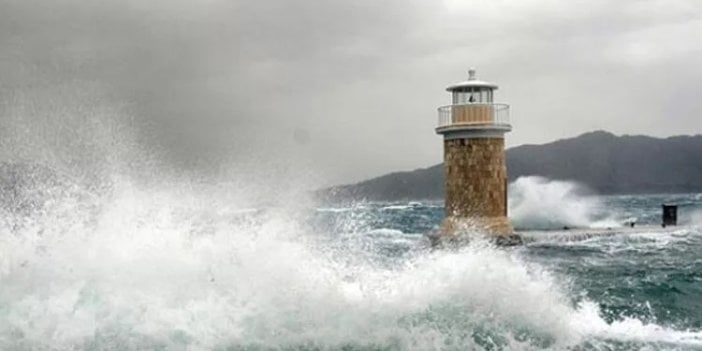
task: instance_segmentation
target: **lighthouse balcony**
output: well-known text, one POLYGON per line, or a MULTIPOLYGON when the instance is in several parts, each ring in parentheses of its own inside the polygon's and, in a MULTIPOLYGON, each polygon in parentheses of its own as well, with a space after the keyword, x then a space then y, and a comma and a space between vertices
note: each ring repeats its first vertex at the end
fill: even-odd
POLYGON ((496 103, 469 103, 465 104, 457 104, 440 107, 438 110, 438 125, 436 129, 437 133, 447 132, 453 130, 476 129, 484 129, 509 131, 511 128, 509 117, 509 105, 496 103))

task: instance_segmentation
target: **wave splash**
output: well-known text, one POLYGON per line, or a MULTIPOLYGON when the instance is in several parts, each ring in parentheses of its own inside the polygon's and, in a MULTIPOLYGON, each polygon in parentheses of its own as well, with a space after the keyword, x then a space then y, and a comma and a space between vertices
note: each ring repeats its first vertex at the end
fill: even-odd
POLYGON ((509 215, 515 228, 541 230, 571 228, 596 228, 617 227, 621 226, 623 221, 619 220, 615 214, 609 213, 605 205, 595 197, 587 195, 587 190, 576 182, 551 180, 538 176, 519 177, 509 186, 510 202, 509 215))
MULTIPOLYGON (((329 246, 292 209, 240 210, 233 204, 217 204, 217 194, 193 193, 188 186, 169 185, 166 189, 141 189, 128 183, 117 183, 112 194, 100 196, 67 196, 21 215, 30 220, 5 222, 0 233, 0 347, 4 349, 289 349, 541 349, 562 349, 574 346, 619 342, 697 345, 702 345, 700 333, 678 331, 629 319, 609 324, 600 317, 596 304, 587 300, 573 301, 568 295, 568 286, 544 269, 521 258, 519 251, 503 251, 479 242, 456 252, 419 251, 401 264, 389 266, 366 260, 357 245, 329 246)), ((21 216, 4 208, 3 217, 21 216)))

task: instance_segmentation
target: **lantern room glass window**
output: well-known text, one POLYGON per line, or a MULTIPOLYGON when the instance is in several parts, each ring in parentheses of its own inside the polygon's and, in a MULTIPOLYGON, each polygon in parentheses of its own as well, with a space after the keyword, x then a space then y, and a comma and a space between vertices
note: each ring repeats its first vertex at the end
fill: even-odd
POLYGON ((482 87, 471 87, 458 90, 453 92, 453 104, 485 103, 493 103, 493 89, 482 87))

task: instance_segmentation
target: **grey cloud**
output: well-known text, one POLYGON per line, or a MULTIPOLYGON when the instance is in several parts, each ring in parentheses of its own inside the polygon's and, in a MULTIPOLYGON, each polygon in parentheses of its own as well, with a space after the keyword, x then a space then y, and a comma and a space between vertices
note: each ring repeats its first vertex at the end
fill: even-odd
POLYGON ((36 113, 51 115, 58 105, 68 112, 52 115, 81 124, 75 115, 101 115, 113 125, 128 124, 136 130, 134 149, 157 151, 162 159, 186 170, 216 171, 226 169, 266 167, 262 173, 312 175, 318 185, 351 181, 390 171, 430 165, 441 160, 441 141, 433 132, 435 108, 449 102, 444 86, 464 78, 468 66, 477 66, 480 77, 500 84, 498 99, 512 104, 514 131, 507 136, 509 145, 543 142, 594 129, 660 135, 699 132, 700 54, 701 47, 694 38, 702 26, 702 6, 693 0, 599 1, 396 1, 100 1, 64 0, 52 2, 5 0, 0 3, 0 90, 3 94, 2 117, 8 126, 19 124, 17 115, 36 113))

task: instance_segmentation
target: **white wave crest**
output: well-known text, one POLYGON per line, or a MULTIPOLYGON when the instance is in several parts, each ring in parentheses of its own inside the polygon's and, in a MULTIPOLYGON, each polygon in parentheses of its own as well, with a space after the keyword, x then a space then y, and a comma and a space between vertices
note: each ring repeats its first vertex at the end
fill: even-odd
POLYGON ((509 186, 510 202, 509 214, 515 227, 522 229, 561 229, 565 227, 574 228, 601 228, 621 226, 621 221, 617 219, 615 214, 607 213, 607 209, 597 197, 586 195, 586 190, 576 182, 550 180, 542 177, 533 176, 519 178, 509 186))
POLYGON ((568 286, 540 266, 526 262, 516 252, 499 250, 479 241, 459 251, 421 252, 399 265, 387 266, 352 259, 359 253, 352 248, 334 252, 312 239, 305 225, 283 210, 271 209, 245 218, 212 208, 212 194, 188 194, 166 190, 142 190, 127 185, 99 205, 99 214, 76 211, 70 218, 40 217, 47 221, 28 228, 3 228, 0 237, 0 349, 175 349, 202 350, 234 348, 283 349, 339 349, 343 347, 434 350, 491 348, 516 349, 565 349, 594 338, 693 343, 699 340, 699 333, 676 331, 631 320, 608 324, 599 316, 596 304, 586 301, 575 307, 568 295, 568 286))

